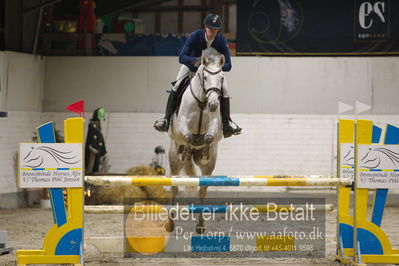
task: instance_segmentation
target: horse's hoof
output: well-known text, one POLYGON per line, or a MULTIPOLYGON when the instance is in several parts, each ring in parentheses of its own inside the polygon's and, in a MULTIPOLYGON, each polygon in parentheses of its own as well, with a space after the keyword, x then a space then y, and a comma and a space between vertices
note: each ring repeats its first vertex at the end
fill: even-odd
POLYGON ((186 148, 184 145, 180 145, 178 149, 178 154, 181 154, 185 152, 186 148))
POLYGON ((192 134, 185 134, 184 137, 185 141, 190 144, 192 141, 192 134))
POLYGON ((181 154, 179 154, 178 158, 180 162, 185 163, 189 162, 191 158, 191 154, 185 153, 181 154))
POLYGON ((197 224, 196 229, 196 231, 197 233, 202 235, 203 233, 204 235, 205 231, 206 227, 204 226, 198 226, 197 224))
POLYGON ((182 161, 184 163, 188 163, 191 159, 191 155, 188 155, 184 157, 182 161))
POLYGON ((207 135, 204 136, 204 140, 205 144, 209 144, 213 142, 214 138, 212 135, 205 134, 207 135))

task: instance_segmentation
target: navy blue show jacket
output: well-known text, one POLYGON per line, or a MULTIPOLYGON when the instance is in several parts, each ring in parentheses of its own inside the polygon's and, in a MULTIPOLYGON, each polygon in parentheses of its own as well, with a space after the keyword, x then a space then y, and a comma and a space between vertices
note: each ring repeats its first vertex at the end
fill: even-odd
MULTIPOLYGON (((205 39, 205 29, 200 29, 191 33, 183 47, 179 57, 179 63, 186 65, 192 72, 196 72, 198 68, 194 66, 195 61, 196 63, 197 58, 201 56, 203 50, 207 49, 207 43, 205 39)), ((215 37, 214 41, 212 42, 211 47, 215 48, 219 53, 223 54, 225 58, 225 62, 222 68, 222 70, 226 72, 230 71, 232 66, 231 61, 230 55, 226 40, 222 34, 218 33, 215 37)))

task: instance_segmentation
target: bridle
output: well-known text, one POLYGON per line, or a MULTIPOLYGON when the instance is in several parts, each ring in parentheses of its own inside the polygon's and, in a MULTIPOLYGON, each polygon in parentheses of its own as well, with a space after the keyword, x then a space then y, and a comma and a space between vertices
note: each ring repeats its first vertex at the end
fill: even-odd
POLYGON ((194 93, 193 88, 192 90, 191 79, 190 82, 190 90, 192 95, 197 102, 200 109, 200 116, 199 120, 197 133, 197 137, 200 136, 202 122, 203 112, 207 104, 208 99, 210 94, 213 93, 217 93, 218 97, 218 98, 222 95, 222 91, 224 78, 222 76, 222 80, 220 88, 214 87, 208 88, 210 89, 205 89, 204 80, 205 78, 204 73, 205 71, 211 75, 215 75, 221 72, 223 68, 221 68, 217 71, 213 72, 208 69, 206 67, 202 68, 202 79, 199 73, 199 71, 197 71, 196 76, 197 74, 200 81, 201 87, 203 92, 206 97, 206 101, 201 101, 194 93))
POLYGON ((205 67, 202 70, 202 78, 198 71, 197 74, 200 81, 201 87, 204 95, 206 95, 206 99, 205 101, 201 101, 194 93, 193 88, 192 90, 191 79, 190 82, 190 90, 192 95, 197 102, 200 109, 203 110, 206 106, 209 95, 214 92, 218 94, 218 98, 222 95, 222 91, 224 78, 222 77, 221 87, 220 88, 214 87, 210 87, 212 88, 205 89, 204 80, 205 78, 204 73, 205 71, 211 75, 215 75, 221 72, 222 68, 214 72, 211 71, 205 67))

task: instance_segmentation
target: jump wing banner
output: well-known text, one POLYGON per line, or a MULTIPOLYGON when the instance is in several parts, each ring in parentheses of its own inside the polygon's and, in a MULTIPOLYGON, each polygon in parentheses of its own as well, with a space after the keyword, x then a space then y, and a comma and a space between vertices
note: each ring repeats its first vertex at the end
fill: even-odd
POLYGON ((83 171, 82 148, 82 143, 21 143, 19 151, 19 188, 55 188, 78 187, 82 187, 83 183, 83 171))
POLYGON ((399 145, 358 145, 357 168, 358 188, 399 188, 399 145))

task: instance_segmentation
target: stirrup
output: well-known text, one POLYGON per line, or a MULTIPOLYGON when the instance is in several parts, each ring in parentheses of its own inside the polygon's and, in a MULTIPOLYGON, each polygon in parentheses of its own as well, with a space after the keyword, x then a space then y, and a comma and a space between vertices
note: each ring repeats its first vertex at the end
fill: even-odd
POLYGON ((167 132, 169 128, 169 121, 165 118, 160 118, 162 119, 158 119, 154 124, 153 127, 158 131, 163 132, 167 132))
POLYGON ((235 126, 237 128, 234 128, 229 125, 233 130, 234 134, 234 135, 238 135, 241 134, 242 128, 239 127, 235 122, 230 119, 230 123, 231 121, 235 126))
POLYGON ((233 135, 237 135, 241 134, 242 128, 239 127, 235 122, 231 121, 229 122, 232 122, 236 127, 237 128, 233 128, 230 124, 224 125, 223 126, 223 132, 224 138, 227 138, 233 135))

